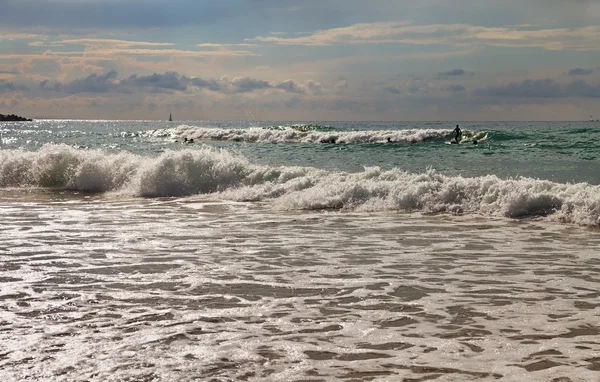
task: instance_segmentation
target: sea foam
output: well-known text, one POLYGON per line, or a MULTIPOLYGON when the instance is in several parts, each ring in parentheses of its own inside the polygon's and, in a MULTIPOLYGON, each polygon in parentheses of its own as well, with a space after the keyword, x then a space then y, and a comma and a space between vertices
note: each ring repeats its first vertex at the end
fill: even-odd
POLYGON ((450 213, 517 218, 543 217, 551 220, 593 226, 600 225, 600 186, 585 183, 567 184, 529 178, 502 179, 494 175, 476 177, 446 176, 431 168, 422 173, 410 173, 397 168, 385 171, 377 167, 370 167, 355 173, 322 170, 309 167, 282 166, 278 167, 257 165, 249 162, 245 157, 227 150, 201 146, 174 151, 167 151, 155 157, 150 157, 127 153, 108 153, 101 150, 81 150, 62 144, 47 144, 38 151, 6 150, 0 151, 0 187, 38 187, 89 192, 106 192, 139 197, 165 197, 203 195, 208 198, 252 202, 263 201, 280 210, 308 210, 331 209, 358 211, 394 211, 432 213, 450 213))
POLYGON ((389 141, 415 143, 435 139, 447 138, 453 130, 443 129, 423 129, 389 130, 336 131, 330 128, 310 125, 288 125, 271 128, 255 127, 244 129, 207 128, 194 126, 182 125, 173 129, 171 133, 173 137, 181 139, 186 138, 198 141, 228 141, 258 143, 303 143, 307 144, 316 143, 373 143, 389 141))

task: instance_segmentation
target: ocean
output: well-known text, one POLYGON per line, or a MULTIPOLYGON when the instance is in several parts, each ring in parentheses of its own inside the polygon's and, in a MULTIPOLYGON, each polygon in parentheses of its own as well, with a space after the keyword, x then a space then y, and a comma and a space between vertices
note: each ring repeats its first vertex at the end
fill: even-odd
POLYGON ((0 376, 3 381, 551 381, 600 381, 600 122, 395 122, 125 121, 37 120, 34 122, 0 122, 0 376), (456 123, 463 129, 461 144, 450 144, 456 123))

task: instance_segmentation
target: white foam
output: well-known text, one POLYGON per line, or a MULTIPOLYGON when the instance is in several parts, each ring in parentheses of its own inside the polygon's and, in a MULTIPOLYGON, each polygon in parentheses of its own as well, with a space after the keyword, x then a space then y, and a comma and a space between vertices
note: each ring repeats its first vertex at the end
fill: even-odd
POLYGON ((425 173, 415 174, 396 169, 384 171, 377 167, 368 168, 358 173, 335 172, 306 167, 274 167, 254 165, 241 155, 205 146, 165 152, 155 157, 145 157, 128 153, 111 154, 100 150, 80 150, 64 145, 47 144, 36 152, 13 150, 0 151, 0 187, 41 187, 93 192, 114 192, 130 196, 157 197, 201 195, 232 201, 269 201, 275 208, 290 210, 338 209, 365 211, 378 211, 393 210, 428 213, 454 213, 515 218, 534 217, 546 217, 552 220, 587 225, 598 225, 600 221, 600 186, 583 183, 565 184, 529 178, 501 179, 494 175, 469 178, 460 176, 445 176, 430 168, 425 173))
POLYGON ((452 132, 447 129, 424 129, 357 131, 334 131, 325 128, 321 130, 305 127, 301 125, 283 126, 276 128, 269 128, 253 127, 246 129, 236 129, 208 128, 193 126, 181 125, 174 129, 172 133, 174 137, 192 139, 196 140, 233 141, 260 143, 368 143, 385 142, 389 139, 394 142, 405 142, 414 143, 446 137, 452 132))

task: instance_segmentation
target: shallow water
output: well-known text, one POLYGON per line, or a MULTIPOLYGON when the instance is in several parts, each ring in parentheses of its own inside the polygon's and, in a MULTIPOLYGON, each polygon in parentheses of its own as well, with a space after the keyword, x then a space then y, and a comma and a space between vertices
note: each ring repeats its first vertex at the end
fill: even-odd
POLYGON ((453 215, 428 215, 391 212, 287 211, 273 210, 268 204, 227 202, 199 196, 182 198, 143 198, 37 190, 3 189, 0 193, 0 375, 4 381, 41 380, 138 381, 245 380, 249 381, 416 380, 594 381, 600 370, 600 332, 599 317, 600 262, 597 249, 600 241, 597 230, 533 219, 523 220, 453 215))

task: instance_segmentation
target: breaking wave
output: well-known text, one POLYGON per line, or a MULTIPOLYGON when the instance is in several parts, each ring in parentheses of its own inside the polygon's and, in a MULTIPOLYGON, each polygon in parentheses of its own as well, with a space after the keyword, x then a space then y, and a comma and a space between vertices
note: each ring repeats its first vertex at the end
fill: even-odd
POLYGON ((300 124, 296 125, 272 126, 267 128, 259 127, 254 127, 242 129, 230 128, 210 128, 182 125, 172 130, 171 135, 177 139, 193 139, 197 141, 226 141, 256 143, 303 143, 307 144, 318 143, 367 143, 388 142, 388 138, 392 142, 416 143, 431 140, 447 138, 451 135, 452 130, 444 129, 424 129, 388 130, 336 131, 333 127, 307 124, 300 124))
POLYGON ((6 150, 0 151, 0 187, 36 187, 87 192, 110 192, 139 197, 163 197, 204 195, 208 198, 239 201, 264 202, 275 208, 285 210, 309 210, 332 209, 358 211, 394 211, 429 213, 449 213, 516 218, 543 217, 550 220, 592 226, 600 225, 600 186, 585 183, 567 184, 528 178, 502 179, 494 175, 477 177, 447 176, 430 169, 423 173, 415 174, 396 169, 385 171, 373 166, 356 173, 328 171, 307 167, 272 167, 252 164, 241 155, 207 146, 166 152, 154 158, 128 153, 109 153, 99 150, 81 150, 65 145, 47 144, 38 151, 6 150))

